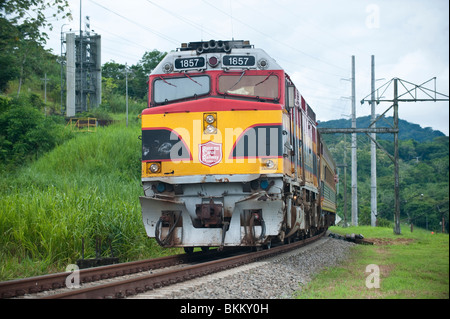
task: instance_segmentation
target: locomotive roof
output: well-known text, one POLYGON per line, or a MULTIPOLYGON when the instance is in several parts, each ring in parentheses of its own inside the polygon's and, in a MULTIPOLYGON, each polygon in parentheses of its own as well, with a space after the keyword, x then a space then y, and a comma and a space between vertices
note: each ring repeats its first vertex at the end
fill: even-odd
POLYGON ((199 72, 215 70, 233 71, 252 70, 282 70, 282 67, 262 49, 256 48, 247 41, 237 40, 239 41, 219 41, 211 40, 196 42, 184 43, 175 51, 169 52, 166 56, 153 71, 151 74, 169 74, 187 72, 199 72))

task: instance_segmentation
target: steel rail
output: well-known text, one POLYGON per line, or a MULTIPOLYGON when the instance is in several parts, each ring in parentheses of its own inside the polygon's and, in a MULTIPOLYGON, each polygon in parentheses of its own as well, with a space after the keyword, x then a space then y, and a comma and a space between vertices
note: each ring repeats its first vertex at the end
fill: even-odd
MULTIPOLYGON (((110 265, 84 269, 81 269, 79 273, 80 277, 80 283, 86 283, 102 279, 106 279, 149 270, 163 268, 189 262, 210 258, 219 254, 216 250, 211 250, 207 253, 197 252, 193 254, 183 254, 167 256, 144 260, 110 265)), ((66 284, 66 279, 72 272, 62 272, 60 273, 50 274, 46 275, 0 282, 0 298, 11 298, 28 294, 32 294, 55 289, 64 288, 66 284)))
POLYGON ((272 248, 243 255, 235 256, 184 267, 180 269, 165 271, 157 273, 100 285, 87 288, 75 288, 71 291, 59 294, 44 297, 41 299, 75 299, 120 298, 133 295, 164 286, 192 279, 209 274, 235 267, 286 252, 309 244, 321 238, 326 232, 321 233, 321 234, 290 244, 272 248))

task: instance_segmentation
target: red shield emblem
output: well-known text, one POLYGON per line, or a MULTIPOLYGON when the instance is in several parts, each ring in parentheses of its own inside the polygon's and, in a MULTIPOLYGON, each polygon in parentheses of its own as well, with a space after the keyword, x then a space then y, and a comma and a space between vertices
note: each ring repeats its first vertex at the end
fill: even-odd
POLYGON ((222 144, 216 143, 209 141, 209 142, 202 144, 199 145, 199 159, 201 163, 207 166, 211 167, 219 163, 222 159, 222 144))

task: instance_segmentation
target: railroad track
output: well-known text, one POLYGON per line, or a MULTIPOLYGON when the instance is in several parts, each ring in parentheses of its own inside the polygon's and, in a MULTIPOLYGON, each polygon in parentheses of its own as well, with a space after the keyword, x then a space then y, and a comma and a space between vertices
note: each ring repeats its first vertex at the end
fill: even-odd
MULTIPOLYGON (((221 254, 215 250, 211 250, 207 253, 199 252, 192 254, 182 254, 132 262, 110 265, 79 270, 80 280, 82 284, 133 274, 146 271, 160 269, 188 263, 199 262, 206 259, 217 258, 222 255, 233 252, 227 251, 221 254)), ((8 298, 19 297, 28 294, 34 294, 66 287, 66 279, 71 272, 58 273, 21 279, 0 282, 0 298, 8 298)))
MULTIPOLYGON (((119 264, 80 270, 80 282, 83 283, 145 271, 152 269, 169 267, 182 263, 197 263, 176 268, 115 281, 87 287, 73 288, 68 291, 40 297, 44 299, 73 299, 122 298, 188 280, 256 261, 292 250, 304 246, 321 238, 325 234, 323 233, 316 236, 289 244, 241 255, 226 257, 216 252, 204 253, 195 253, 191 255, 179 255, 129 263, 119 264), (200 262, 205 259, 210 261, 200 262), (210 260, 219 257, 221 259, 210 260)), ((25 279, 14 280, 0 283, 0 297, 7 298, 47 290, 65 287, 65 282, 69 273, 62 273, 25 279)))

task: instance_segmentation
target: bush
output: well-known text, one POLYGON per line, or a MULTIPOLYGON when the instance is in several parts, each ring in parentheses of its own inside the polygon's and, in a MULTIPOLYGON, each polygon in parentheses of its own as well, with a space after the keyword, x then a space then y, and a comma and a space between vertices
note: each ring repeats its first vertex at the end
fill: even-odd
POLYGON ((393 222, 387 219, 378 217, 377 220, 377 226, 380 227, 389 228, 393 228, 393 222))
POLYGON ((52 116, 47 118, 39 109, 42 105, 36 95, 31 95, 27 98, 13 99, 10 100, 2 98, 1 106, 4 112, 0 113, 0 169, 10 169, 18 166, 32 159, 35 159, 44 153, 52 149, 57 145, 62 143, 73 135, 64 129, 64 125, 60 123, 60 118, 52 116))

